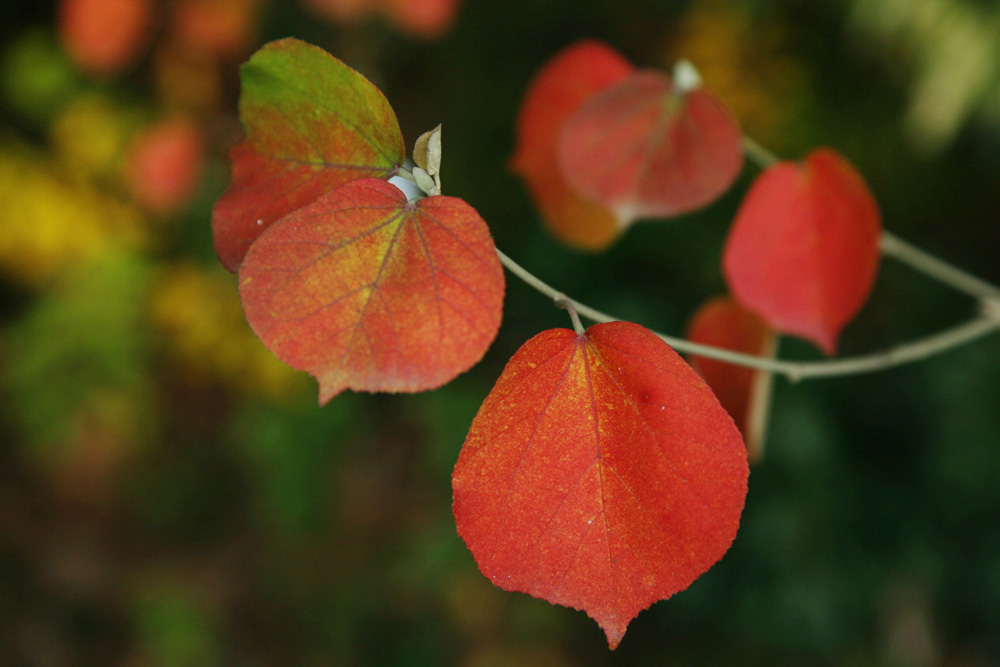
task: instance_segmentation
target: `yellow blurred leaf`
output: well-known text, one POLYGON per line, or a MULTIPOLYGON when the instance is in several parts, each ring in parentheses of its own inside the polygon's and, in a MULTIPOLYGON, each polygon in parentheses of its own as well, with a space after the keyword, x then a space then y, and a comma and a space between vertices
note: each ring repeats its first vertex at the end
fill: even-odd
POLYGON ((88 183, 69 178, 49 160, 24 148, 0 144, 0 210, 5 211, 0 242, 0 272, 26 285, 39 286, 68 271, 116 251, 146 248, 150 241, 150 231, 146 220, 135 207, 105 193, 88 183))
POLYGON ((210 268, 189 263, 166 266, 154 282, 148 309, 154 328, 162 338, 167 353, 183 367, 188 376, 202 382, 218 382, 239 391, 280 399, 296 394, 308 387, 307 376, 296 372, 275 358, 257 339, 246 324, 232 275, 221 268, 210 268))

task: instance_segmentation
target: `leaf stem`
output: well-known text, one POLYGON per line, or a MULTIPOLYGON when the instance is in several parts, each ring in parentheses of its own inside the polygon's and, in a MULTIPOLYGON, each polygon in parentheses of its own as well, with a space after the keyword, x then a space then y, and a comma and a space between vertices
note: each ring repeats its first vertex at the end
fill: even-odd
POLYGON ((574 331, 579 335, 584 334, 585 330, 577 313, 573 303, 569 298, 559 298, 554 301, 557 307, 567 310, 573 323, 574 331))
POLYGON ((959 291, 974 297, 985 299, 1000 299, 1000 288, 995 286, 924 251, 888 232, 883 232, 880 245, 883 254, 889 256, 934 279, 959 291))
MULTIPOLYGON (((657 336, 679 351, 779 374, 794 382, 809 378, 846 376, 882 370, 925 359, 973 341, 1000 330, 1000 309, 991 298, 984 305, 984 313, 966 322, 932 335, 879 352, 852 357, 813 362, 800 362, 761 357, 697 343, 656 332, 657 336)), ((619 319, 588 306, 565 295, 529 272, 497 248, 498 258, 508 270, 534 289, 558 303, 563 302, 571 306, 579 315, 596 322, 611 322, 619 319)))
POLYGON ((744 153, 748 159, 759 167, 765 169, 781 161, 778 156, 762 146, 750 137, 743 135, 743 149, 744 153))
MULTIPOLYGON (((799 362, 746 354, 697 343, 655 332, 660 338, 679 351, 782 375, 794 382, 810 378, 847 376, 883 370, 928 358, 1000 331, 1000 288, 944 261, 888 232, 883 232, 880 243, 882 253, 899 261, 947 286, 980 300, 981 314, 965 322, 931 335, 878 352, 851 357, 813 362, 799 362)), ((582 333, 579 315, 596 322, 610 322, 618 319, 571 298, 530 273, 497 248, 501 263, 512 273, 534 289, 551 298, 559 306, 569 311, 577 332, 582 333)), ((743 150, 748 159, 763 169, 780 161, 779 157, 749 137, 743 136, 743 150)))

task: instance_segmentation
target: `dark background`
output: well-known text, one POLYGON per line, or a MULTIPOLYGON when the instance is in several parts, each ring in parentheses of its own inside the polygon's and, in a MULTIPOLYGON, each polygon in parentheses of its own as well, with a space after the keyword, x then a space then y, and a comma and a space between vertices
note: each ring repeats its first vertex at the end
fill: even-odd
MULTIPOLYGON (((76 68, 58 43, 54 6, 28 0, 6 1, 2 29, 0 173, 0 665, 634 665, 1000 665, 1000 340, 995 336, 927 361, 877 374, 791 384, 778 380, 765 459, 753 468, 740 532, 729 554, 687 590, 639 615, 615 653, 585 614, 491 587, 455 533, 449 476, 472 417, 513 351, 541 329, 568 325, 566 314, 510 276, 500 337, 478 366, 439 391, 414 395, 343 395, 319 409, 312 381, 281 366, 254 339, 241 318, 235 279, 218 266, 211 247, 210 210, 229 178, 225 151, 236 138, 237 63, 270 39, 293 35, 322 46, 372 78, 393 104, 409 144, 425 129, 444 123, 444 192, 467 199, 488 222, 500 248, 554 286, 601 310, 676 335, 702 301, 724 291, 718 257, 728 224, 756 169, 750 166, 732 191, 706 210, 671 221, 639 223, 605 254, 588 255, 563 247, 544 231, 523 186, 508 171, 517 108, 531 76, 557 51, 584 36, 604 40, 639 65, 667 69, 678 57, 689 57, 754 138, 786 158, 799 158, 817 145, 834 146, 859 167, 880 201, 887 229, 992 282, 1000 282, 1000 13, 993 2, 946 0, 690 2, 543 0, 527 3, 465 0, 451 28, 430 42, 410 36, 382 18, 346 25, 328 22, 293 2, 263 2, 241 52, 197 60, 173 88, 159 74, 171 56, 170 2, 158 5, 160 22, 132 65, 115 77, 90 77, 76 68), (206 138, 206 156, 191 201, 170 215, 150 214, 131 201, 120 172, 122 148, 135 128, 176 111, 195 119, 206 138)), ((973 315, 974 302, 886 260, 870 303, 844 333, 840 354, 858 354, 929 334, 973 315)), ((785 340, 782 357, 819 359, 808 343, 785 340)))

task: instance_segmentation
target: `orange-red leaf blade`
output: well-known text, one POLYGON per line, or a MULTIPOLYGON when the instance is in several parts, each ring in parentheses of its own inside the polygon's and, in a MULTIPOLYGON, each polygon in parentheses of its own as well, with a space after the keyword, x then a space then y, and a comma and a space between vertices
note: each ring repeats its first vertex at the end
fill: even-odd
POLYGON ((412 392, 437 388, 477 363, 492 342, 500 325, 504 287, 503 273, 487 226, 471 206, 457 198, 439 196, 408 203, 402 191, 380 179, 362 179, 345 184, 272 225, 252 246, 240 269, 240 292, 247 320, 260 339, 276 356, 297 369, 306 370, 319 381, 321 404, 348 388, 357 391, 412 392))
POLYGON ((648 330, 629 322, 595 325, 581 335, 565 329, 549 330, 529 340, 512 358, 476 416, 453 473, 454 511, 459 531, 483 573, 498 586, 585 611, 603 627, 612 649, 618 645, 631 619, 650 604, 686 588, 725 553, 735 536, 747 489, 748 468, 745 449, 736 426, 703 381, 673 350, 648 330))
POLYGON ((860 174, 842 157, 830 149, 818 149, 808 155, 804 163, 781 162, 762 173, 748 192, 732 226, 723 254, 723 268, 731 293, 742 304, 760 315, 773 329, 809 339, 830 355, 835 351, 840 332, 862 307, 873 287, 878 268, 881 221, 877 203, 860 174))
POLYGON ((707 205, 728 189, 740 172, 743 162, 741 132, 732 115, 711 93, 700 87, 690 90, 680 90, 666 74, 653 71, 638 71, 588 100, 563 126, 558 147, 560 167, 569 184, 579 192, 613 210, 619 227, 624 229, 638 218, 675 216, 707 205))
POLYGON ((318 195, 344 183, 364 177, 389 177, 404 159, 404 145, 395 115, 382 93, 360 74, 319 48, 294 39, 284 39, 264 45, 241 69, 240 115, 248 138, 229 153, 234 167, 230 186, 216 204, 212 222, 216 250, 224 266, 235 272, 253 240, 275 220, 314 200, 318 195))
POLYGON ((545 222, 553 234, 562 241, 584 249, 597 250, 608 246, 619 234, 614 214, 604 206, 578 193, 570 187, 559 168, 557 152, 557 142, 563 124, 589 97, 626 77, 634 68, 621 55, 599 42, 584 41, 573 45, 558 54, 540 70, 530 85, 518 114, 515 152, 511 160, 511 167, 525 182, 545 222))

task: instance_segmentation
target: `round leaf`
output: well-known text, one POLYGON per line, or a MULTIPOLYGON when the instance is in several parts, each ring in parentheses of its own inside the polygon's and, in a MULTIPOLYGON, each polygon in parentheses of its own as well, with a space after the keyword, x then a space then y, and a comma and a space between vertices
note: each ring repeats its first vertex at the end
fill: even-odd
POLYGON ((602 205, 578 193, 569 186, 559 167, 557 153, 557 142, 562 125, 587 99, 630 74, 635 68, 618 53, 598 42, 584 41, 565 49, 546 64, 530 84, 517 119, 517 141, 510 167, 524 180, 545 222, 553 234, 564 242, 584 249, 597 250, 608 246, 620 234, 613 213, 602 205))
POLYGON ((638 71, 588 100, 563 126, 558 147, 560 168, 572 188, 614 210, 618 226, 623 229, 639 218, 675 216, 701 207, 713 201, 728 189, 740 172, 743 163, 741 131, 728 110, 710 93, 701 87, 690 90, 676 87, 668 75, 653 71, 638 71))
POLYGON ((276 356, 297 369, 309 371, 319 382, 319 400, 323 404, 346 388, 360 391, 412 392, 438 388, 475 364, 493 341, 500 325, 504 287, 503 273, 487 226, 475 210, 459 198, 436 196, 409 203, 398 188, 379 179, 362 179, 345 184, 272 225, 252 246, 240 269, 240 293, 248 322, 256 334, 276 356))
POLYGON ((841 329, 858 313, 870 294, 878 270, 881 221, 877 203, 860 174, 846 160, 830 149, 819 149, 811 153, 802 164, 782 162, 764 171, 747 193, 731 229, 724 252, 723 269, 731 292, 738 301, 760 315, 774 330, 808 338, 828 354, 834 354, 841 329))
POLYGON ((579 336, 566 328, 546 331, 532 338, 513 356, 475 418, 453 473, 454 509, 458 529, 483 573, 500 587, 586 611, 604 629, 611 649, 617 646, 631 620, 645 607, 684 589, 725 554, 736 534, 747 489, 748 467, 745 449, 737 428, 703 381, 666 343, 638 324, 618 322, 595 325, 579 336))

